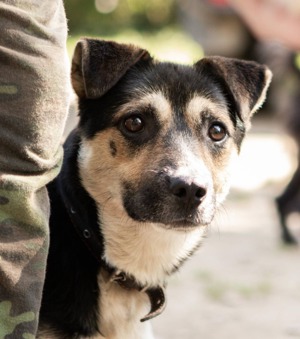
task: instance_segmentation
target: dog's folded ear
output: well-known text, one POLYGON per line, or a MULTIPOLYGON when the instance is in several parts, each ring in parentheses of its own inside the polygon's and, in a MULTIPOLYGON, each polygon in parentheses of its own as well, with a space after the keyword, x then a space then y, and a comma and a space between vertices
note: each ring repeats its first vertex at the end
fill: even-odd
POLYGON ((212 57, 203 58, 194 65, 202 73, 207 73, 221 84, 225 95, 231 108, 232 109, 236 110, 241 120, 247 124, 251 117, 262 105, 265 99, 267 90, 270 84, 272 77, 272 73, 267 66, 251 61, 247 61, 216 56, 212 57))
POLYGON ((77 95, 81 98, 86 98, 93 99, 98 98, 104 94, 118 82, 128 69, 142 59, 149 59, 151 58, 149 54, 146 50, 139 48, 133 45, 121 44, 114 42, 95 39, 82 39, 76 44, 72 62, 71 77, 73 87, 77 95))

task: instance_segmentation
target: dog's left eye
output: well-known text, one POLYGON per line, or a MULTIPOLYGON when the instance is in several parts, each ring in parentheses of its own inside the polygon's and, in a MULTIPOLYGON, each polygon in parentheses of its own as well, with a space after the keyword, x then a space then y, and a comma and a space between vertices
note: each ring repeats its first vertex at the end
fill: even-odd
POLYGON ((225 139, 227 135, 227 131, 223 124, 216 122, 210 126, 208 131, 208 135, 210 139, 216 142, 219 142, 225 139))
POLYGON ((142 131, 144 128, 144 122, 141 117, 137 116, 132 116, 124 120, 124 126, 128 132, 135 133, 142 131))

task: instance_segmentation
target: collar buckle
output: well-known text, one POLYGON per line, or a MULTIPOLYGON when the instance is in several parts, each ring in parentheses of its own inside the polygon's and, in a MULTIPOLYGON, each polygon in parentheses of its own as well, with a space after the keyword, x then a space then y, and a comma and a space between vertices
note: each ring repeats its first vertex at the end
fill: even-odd
POLYGON ((164 310, 166 306, 166 300, 164 290, 164 288, 160 286, 155 287, 151 287, 143 286, 138 283, 135 278, 129 275, 122 271, 117 270, 112 274, 111 281, 117 283, 121 287, 127 290, 136 290, 140 292, 146 293, 149 299, 151 307, 150 312, 144 317, 139 321, 143 322, 151 319, 161 314, 164 310))

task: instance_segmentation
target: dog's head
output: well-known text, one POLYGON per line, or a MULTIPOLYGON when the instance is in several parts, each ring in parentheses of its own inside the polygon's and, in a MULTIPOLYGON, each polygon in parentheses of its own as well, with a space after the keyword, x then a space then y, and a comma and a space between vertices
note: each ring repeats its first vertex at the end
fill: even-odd
POLYGON ((228 192, 231 164, 239 150, 246 131, 250 125, 251 115, 262 105, 271 77, 271 72, 264 66, 255 63, 219 57, 210 57, 202 59, 190 67, 171 63, 163 63, 152 59, 147 51, 134 46, 90 39, 84 39, 78 43, 74 54, 72 68, 72 84, 79 98, 80 117, 79 128, 82 140, 79 162, 83 185, 96 202, 102 215, 113 213, 123 220, 128 219, 141 223, 155 223, 164 228, 192 230, 195 226, 206 225, 211 222, 217 208, 228 192))

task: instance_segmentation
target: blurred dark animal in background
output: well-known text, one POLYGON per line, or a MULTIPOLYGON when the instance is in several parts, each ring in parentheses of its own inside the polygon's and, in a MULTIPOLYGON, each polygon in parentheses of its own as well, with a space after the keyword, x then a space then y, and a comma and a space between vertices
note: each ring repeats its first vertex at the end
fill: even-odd
POLYGON ((282 240, 287 244, 296 244, 297 242, 296 238, 291 233, 287 224, 287 218, 290 213, 295 212, 300 213, 300 158, 299 154, 300 146, 300 71, 295 64, 295 55, 292 53, 287 61, 285 72, 289 77, 288 86, 289 94, 285 104, 287 110, 282 110, 285 114, 283 118, 287 124, 288 131, 291 135, 296 143, 298 152, 297 159, 297 167, 290 181, 283 192, 276 200, 276 202, 280 220, 282 235, 282 240))

